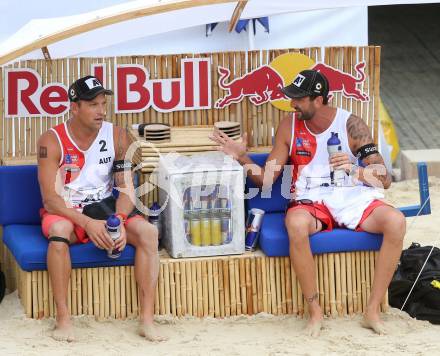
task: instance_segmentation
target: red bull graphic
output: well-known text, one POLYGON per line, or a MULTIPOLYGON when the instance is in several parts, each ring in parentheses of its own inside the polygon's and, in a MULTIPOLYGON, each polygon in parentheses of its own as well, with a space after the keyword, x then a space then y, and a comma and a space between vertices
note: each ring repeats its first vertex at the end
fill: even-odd
POLYGON ((358 84, 362 84, 365 80, 366 76, 364 70, 365 66, 365 62, 360 62, 354 67, 358 75, 359 76, 355 77, 350 74, 334 68, 328 65, 323 63, 319 63, 311 68, 320 72, 327 78, 329 82, 329 86, 330 98, 332 97, 334 92, 341 92, 342 90, 343 95, 349 98, 354 98, 360 101, 369 101, 369 96, 357 88, 358 84))
POLYGON ((283 79, 277 71, 268 65, 264 65, 246 74, 227 83, 226 81, 230 74, 230 69, 218 66, 218 70, 220 77, 218 83, 220 88, 229 92, 215 103, 215 107, 220 109, 233 103, 237 103, 243 100, 246 95, 254 105, 260 105, 273 100, 285 99, 284 95, 280 90, 284 85, 283 79))
POLYGON ((221 109, 235 103, 240 103, 246 96, 253 105, 260 105, 269 102, 277 108, 286 111, 292 111, 290 104, 290 99, 284 96, 280 89, 292 82, 299 72, 305 69, 314 69, 320 71, 329 80, 329 100, 333 97, 334 93, 341 92, 345 97, 365 102, 369 100, 369 96, 361 90, 362 85, 366 79, 365 68, 366 63, 364 61, 357 63, 354 67, 357 74, 356 76, 335 68, 323 63, 317 63, 311 58, 303 54, 294 52, 283 54, 275 58, 268 64, 260 67, 240 77, 227 81, 230 75, 230 70, 226 68, 219 66, 218 71, 220 75, 218 82, 219 87, 227 92, 224 96, 217 100, 215 104, 215 108, 221 109))

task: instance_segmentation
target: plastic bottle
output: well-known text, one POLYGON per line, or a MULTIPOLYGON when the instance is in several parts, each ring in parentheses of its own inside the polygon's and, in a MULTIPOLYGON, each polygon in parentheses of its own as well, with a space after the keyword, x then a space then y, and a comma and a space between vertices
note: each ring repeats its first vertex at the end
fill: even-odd
MULTIPOLYGON (((327 144, 327 148, 330 158, 333 154, 342 152, 342 149, 341 142, 338 136, 338 133, 334 132, 331 132, 331 137, 328 139, 327 144)), ((336 170, 331 169, 330 175, 331 177, 331 181, 332 185, 338 186, 342 186, 344 184, 345 178, 346 175, 345 170, 340 168, 341 169, 334 169, 336 170)))
MULTIPOLYGON (((106 226, 107 231, 114 242, 115 241, 121 236, 120 225, 121 223, 119 218, 115 215, 112 215, 107 219, 106 226)), ((109 258, 115 259, 120 257, 121 253, 118 249, 111 249, 107 251, 107 254, 109 258)))
POLYGON ((159 239, 161 238, 161 226, 159 216, 160 206, 157 202, 153 202, 153 203, 150 207, 150 214, 148 218, 149 222, 154 225, 158 229, 159 239))

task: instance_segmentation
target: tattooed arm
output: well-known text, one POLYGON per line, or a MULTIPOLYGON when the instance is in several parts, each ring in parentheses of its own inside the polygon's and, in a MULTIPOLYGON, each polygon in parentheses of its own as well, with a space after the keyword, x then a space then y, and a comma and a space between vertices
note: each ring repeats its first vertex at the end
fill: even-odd
MULTIPOLYGON (((367 166, 356 168, 353 174, 354 178, 370 186, 387 189, 391 183, 391 177, 385 166, 383 158, 379 152, 369 155, 362 160, 362 163, 367 166)), ((347 129, 349 140, 349 145, 352 152, 355 156, 360 148, 368 144, 373 144, 374 142, 370 133, 370 129, 362 119, 352 114, 347 122, 347 129)))
MULTIPOLYGON (((114 172, 114 180, 119 192, 118 198, 116 202, 116 212, 128 215, 130 214, 134 207, 134 194, 133 177, 131 171, 114 172)), ((115 161, 124 160, 130 141, 126 130, 114 125, 115 158, 115 161)), ((133 157, 129 157, 130 161, 133 157)))
POLYGON ((61 175, 59 168, 59 164, 61 157, 61 150, 55 134, 49 130, 41 136, 37 144, 38 160, 38 179, 42 196, 44 209, 49 213, 67 217, 76 224, 84 228, 90 219, 86 216, 80 213, 70 206, 67 205, 61 195, 63 189, 63 185, 61 175))

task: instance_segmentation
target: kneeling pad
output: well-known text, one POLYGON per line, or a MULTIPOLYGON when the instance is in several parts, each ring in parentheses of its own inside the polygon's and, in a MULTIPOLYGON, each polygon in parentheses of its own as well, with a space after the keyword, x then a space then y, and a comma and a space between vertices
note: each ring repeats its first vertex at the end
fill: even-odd
MULTIPOLYGON (((335 229, 330 232, 320 232, 310 236, 310 241, 311 249, 313 254, 319 254, 337 252, 364 251, 374 251, 379 250, 382 243, 382 235, 363 232, 357 232, 346 229, 335 229)), ((272 257, 281 256, 289 256, 289 240, 286 228, 284 223, 285 213, 269 213, 264 215, 259 240, 260 247, 265 254, 272 257)))

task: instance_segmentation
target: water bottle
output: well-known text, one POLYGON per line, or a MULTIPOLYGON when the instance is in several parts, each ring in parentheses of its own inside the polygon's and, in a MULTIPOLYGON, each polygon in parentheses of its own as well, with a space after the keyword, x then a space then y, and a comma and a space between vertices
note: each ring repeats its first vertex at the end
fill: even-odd
MULTIPOLYGON (((333 154, 342 152, 342 149, 341 142, 338 136, 338 133, 334 132, 331 132, 331 137, 328 139, 327 144, 327 148, 330 158, 333 154)), ((344 169, 338 168, 340 169, 331 170, 330 174, 331 180, 331 184, 337 186, 342 186, 344 183, 345 178, 346 174, 344 169)))
POLYGON ((161 226, 159 218, 160 205, 156 202, 152 202, 154 203, 150 206, 150 214, 148 218, 149 222, 153 225, 158 229, 158 234, 159 240, 161 237, 161 226))
MULTIPOLYGON (((106 225, 107 231, 114 242, 120 237, 121 233, 120 229, 120 225, 121 223, 119 218, 115 215, 111 215, 107 220, 106 225)), ((107 251, 107 253, 108 257, 114 259, 120 257, 121 253, 118 249, 111 249, 107 251)))

